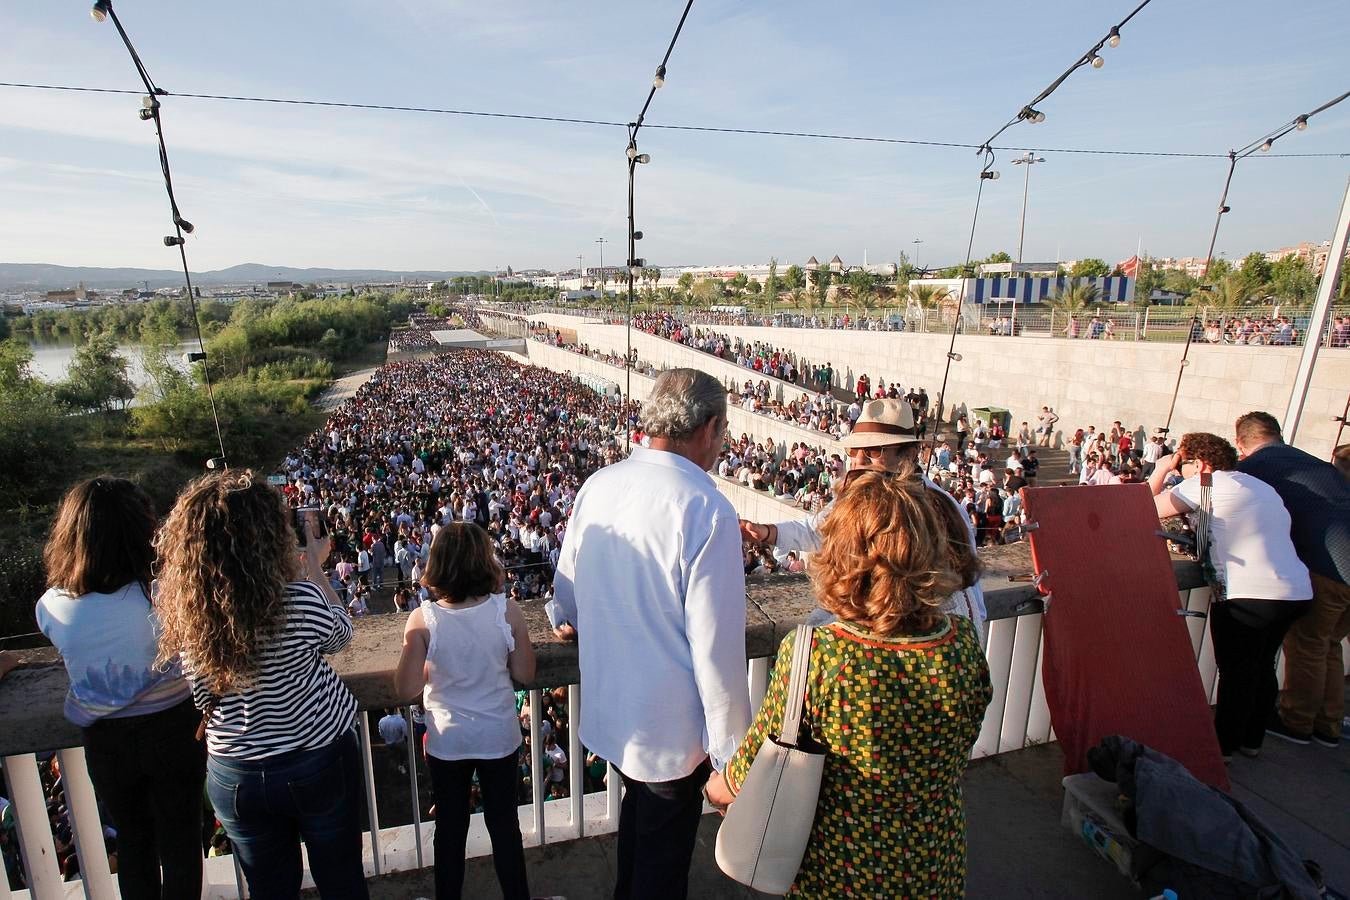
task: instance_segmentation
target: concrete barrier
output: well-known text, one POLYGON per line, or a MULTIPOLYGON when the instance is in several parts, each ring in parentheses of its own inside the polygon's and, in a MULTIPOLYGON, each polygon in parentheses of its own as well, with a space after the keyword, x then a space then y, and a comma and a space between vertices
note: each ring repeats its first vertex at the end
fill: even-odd
MULTIPOLYGON (((1010 409, 1015 427, 1022 421, 1033 422, 1042 405, 1052 406, 1061 417, 1060 429, 1097 425, 1099 431, 1118 419, 1127 427, 1159 427, 1165 423, 1182 351, 1182 345, 1021 337, 1013 338, 961 334, 955 345, 963 360, 952 364, 947 394, 947 418, 954 410, 989 405, 1010 409)), ((1266 410, 1282 419, 1302 350, 1294 347, 1193 345, 1171 427, 1175 436, 1188 431, 1209 431, 1231 439, 1235 419, 1248 410, 1266 410)), ((784 348, 815 363, 832 363, 838 385, 850 389, 860 373, 906 387, 923 386, 936 401, 951 335, 716 325, 715 331, 784 348)), ((1321 349, 1296 445, 1320 458, 1329 458, 1350 385, 1350 349, 1321 349)), ((735 376, 744 382, 746 370, 703 353, 634 330, 633 343, 643 360, 655 364, 694 365, 723 378, 735 376)), ((623 327, 594 324, 551 314, 547 319, 571 321, 580 339, 600 348, 622 339, 623 327)))

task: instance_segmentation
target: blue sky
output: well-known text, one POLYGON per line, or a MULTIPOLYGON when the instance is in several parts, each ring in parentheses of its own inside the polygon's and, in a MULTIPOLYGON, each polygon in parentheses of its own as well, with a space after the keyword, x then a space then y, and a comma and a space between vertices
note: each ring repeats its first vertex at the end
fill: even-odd
MULTIPOLYGON (((181 209, 199 228, 187 247, 194 270, 241 263, 404 268, 560 267, 595 262, 595 237, 607 237, 606 263, 623 255, 624 130, 418 114, 271 106, 169 97, 163 116, 181 209)), ((630 3, 436 0, 218 3, 118 0, 116 7, 156 82, 169 90, 462 108, 625 121, 635 116, 683 4, 677 0, 630 3)), ((1130 9, 1130 0, 776 3, 696 0, 649 122, 800 130, 979 143, 1130 9)), ((650 130, 640 140, 654 161, 639 171, 637 198, 643 255, 656 264, 796 261, 839 253, 847 262, 891 260, 916 247, 921 264, 957 263, 964 253, 980 163, 973 151, 650 130)), ((1247 142, 1348 88, 1344 56, 1350 27, 1343 0, 1301 0, 1276 6, 1251 0, 1156 0, 1131 23, 1101 70, 1081 69, 1042 106, 1048 121, 1009 130, 1005 145, 1220 152, 1247 142)), ((168 225, 150 125, 137 120, 137 97, 0 90, 0 261, 172 267, 177 256, 159 243, 168 225)), ((1153 256, 1204 253, 1227 162, 1072 155, 1042 150, 1048 162, 1032 171, 1025 258, 1127 257, 1141 241, 1153 256)), ((1275 159, 1240 163, 1218 249, 1230 254, 1329 237, 1350 170, 1350 159, 1275 159)), ((134 88, 138 80, 111 24, 94 24, 83 0, 0 5, 0 80, 134 88)), ((1023 179, 1004 151, 1001 179, 986 190, 974 252, 1015 251, 1023 179)), ((1350 152, 1349 100, 1277 146, 1287 152, 1350 152)))

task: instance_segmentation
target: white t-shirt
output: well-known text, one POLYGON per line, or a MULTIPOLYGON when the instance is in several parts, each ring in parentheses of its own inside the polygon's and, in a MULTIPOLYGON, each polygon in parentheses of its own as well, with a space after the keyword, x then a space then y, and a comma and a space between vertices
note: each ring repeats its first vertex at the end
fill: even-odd
MULTIPOLYGON (((1297 557, 1290 535, 1290 516, 1276 491, 1260 479, 1239 472, 1222 471, 1213 473, 1211 532, 1211 559, 1225 586, 1228 598, 1304 601, 1312 597, 1312 587, 1307 568, 1297 557)), ((1197 510, 1200 504, 1200 484, 1198 474, 1171 488, 1171 495, 1190 510, 1197 510)))

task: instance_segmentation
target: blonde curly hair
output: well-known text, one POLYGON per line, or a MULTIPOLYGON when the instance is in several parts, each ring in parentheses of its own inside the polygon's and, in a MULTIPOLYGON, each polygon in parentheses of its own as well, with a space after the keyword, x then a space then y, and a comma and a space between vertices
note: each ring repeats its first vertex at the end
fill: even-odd
POLYGON ((159 586, 156 605, 162 629, 159 641, 159 662, 166 662, 181 654, 185 667, 219 695, 246 689, 256 674, 258 640, 281 622, 287 583, 297 578, 299 567, 297 541, 282 494, 246 469, 208 474, 191 482, 178 499, 155 540, 159 586))
POLYGON ((920 634, 932 631, 943 619, 941 608, 948 596, 962 587, 963 580, 947 550, 947 527, 922 481, 886 473, 866 473, 844 490, 821 526, 822 549, 811 558, 809 573, 820 605, 843 620, 857 624, 878 635, 920 634))

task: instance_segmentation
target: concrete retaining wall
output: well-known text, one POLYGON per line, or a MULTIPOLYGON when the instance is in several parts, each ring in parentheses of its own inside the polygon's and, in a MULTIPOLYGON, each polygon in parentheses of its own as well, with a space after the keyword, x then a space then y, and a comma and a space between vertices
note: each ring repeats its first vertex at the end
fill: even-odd
MULTIPOLYGON (((959 335, 955 346, 962 359, 951 366, 947 410, 990 405, 1011 409, 1014 423, 1032 421, 1042 405, 1052 406, 1061 415, 1061 428, 1096 426, 1101 430, 1118 418, 1128 427, 1159 427, 1166 421, 1183 345, 1022 337, 1017 338, 959 335)), ((1193 345, 1172 425, 1174 435, 1196 430, 1210 431, 1231 439, 1234 419, 1251 410, 1267 410, 1282 419, 1298 364, 1301 348, 1193 345)), ((814 362, 832 362, 839 385, 850 389, 858 375, 927 389, 934 400, 941 383, 950 335, 734 326, 717 326, 719 332, 786 348, 814 362)), ((1320 352, 1296 444, 1314 455, 1328 459, 1350 387, 1350 349, 1324 349, 1320 352)), ((633 340, 642 359, 655 364, 693 365, 722 377, 744 377, 738 366, 636 331, 633 340)), ((589 324, 570 318, 581 339, 601 348, 622 339, 623 327, 589 324)))

